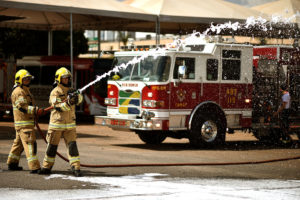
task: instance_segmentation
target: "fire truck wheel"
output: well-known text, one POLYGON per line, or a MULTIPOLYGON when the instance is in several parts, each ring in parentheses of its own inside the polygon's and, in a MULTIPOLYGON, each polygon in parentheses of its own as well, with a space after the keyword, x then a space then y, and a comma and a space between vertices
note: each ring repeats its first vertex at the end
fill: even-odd
POLYGON ((158 131, 153 132, 143 131, 136 131, 136 132, 141 140, 147 144, 159 144, 163 142, 166 138, 166 135, 162 132, 161 131, 157 132, 158 131))
POLYGON ((212 146, 217 144, 221 144, 225 142, 226 127, 224 127, 224 126, 221 119, 220 120, 217 114, 211 114, 201 115, 199 114, 193 119, 192 124, 189 140, 191 145, 198 147, 208 145, 208 146, 212 146))

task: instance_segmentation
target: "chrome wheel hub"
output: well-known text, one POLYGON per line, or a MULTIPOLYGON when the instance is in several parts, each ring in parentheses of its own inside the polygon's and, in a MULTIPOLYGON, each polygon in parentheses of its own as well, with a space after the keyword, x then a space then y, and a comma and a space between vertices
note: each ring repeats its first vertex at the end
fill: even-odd
POLYGON ((201 136, 203 140, 207 142, 211 142, 214 141, 217 136, 217 126, 214 122, 209 120, 210 121, 205 121, 202 126, 201 129, 201 136))

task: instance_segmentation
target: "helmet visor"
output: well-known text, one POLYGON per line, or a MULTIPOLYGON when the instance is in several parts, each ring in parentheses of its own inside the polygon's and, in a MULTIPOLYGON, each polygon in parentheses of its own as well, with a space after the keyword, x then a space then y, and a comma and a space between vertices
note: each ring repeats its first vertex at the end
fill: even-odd
POLYGON ((62 75, 61 78, 71 78, 71 75, 69 74, 64 74, 66 75, 62 75))
POLYGON ((28 81, 34 79, 34 77, 30 75, 31 76, 27 76, 23 78, 23 81, 28 81))

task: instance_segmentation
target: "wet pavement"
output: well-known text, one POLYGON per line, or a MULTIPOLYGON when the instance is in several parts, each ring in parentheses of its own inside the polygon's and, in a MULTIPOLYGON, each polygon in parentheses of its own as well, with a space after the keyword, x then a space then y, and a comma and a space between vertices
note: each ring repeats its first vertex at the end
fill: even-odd
MULTIPOLYGON (((21 157, 20 164, 25 170, 16 172, 7 170, 6 159, 14 137, 13 122, 0 122, 0 199, 20 199, 24 200, 47 199, 183 199, 294 199, 300 199, 300 159, 279 162, 259 164, 219 166, 183 166, 161 167, 150 166, 146 167, 98 168, 81 168, 84 176, 77 178, 72 176, 67 162, 57 157, 52 175, 46 176, 29 174, 25 156, 21 157)), ((147 145, 140 141, 136 134, 129 132, 114 131, 108 128, 96 126, 92 124, 81 124, 77 126, 79 152, 83 164, 121 164, 144 163, 184 163, 208 162, 212 163, 256 161, 298 156, 300 155, 297 137, 294 137, 294 146, 271 145, 260 143, 249 133, 238 132, 227 136, 225 145, 207 149, 203 148, 197 149, 191 147, 186 139, 168 139, 160 145, 147 145)), ((47 146, 38 134, 38 157, 41 163, 47 146)), ((65 156, 67 150, 62 140, 57 150, 65 156)), ((47 124, 42 122, 41 127, 45 134, 47 128, 47 124)))
POLYGON ((180 199, 203 199, 207 200, 214 199, 230 200, 235 199, 257 199, 272 200, 276 199, 295 200, 300 199, 300 180, 250 179, 210 179, 188 178, 176 178, 170 177, 166 174, 149 173, 140 175, 113 177, 83 177, 77 178, 65 175, 55 174, 45 178, 45 181, 59 179, 81 181, 83 185, 93 183, 98 189, 90 189, 54 190, 32 190, 0 188, 1 199, 14 200, 55 199, 118 199, 122 200, 129 199, 135 199, 154 200, 163 199, 167 200, 180 199))

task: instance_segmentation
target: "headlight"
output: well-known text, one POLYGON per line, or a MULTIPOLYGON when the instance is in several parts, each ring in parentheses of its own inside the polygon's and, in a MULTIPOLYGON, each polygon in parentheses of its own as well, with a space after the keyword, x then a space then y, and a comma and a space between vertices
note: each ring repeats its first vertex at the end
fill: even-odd
POLYGON ((154 106, 154 102, 153 101, 155 100, 144 100, 143 102, 143 106, 146 107, 154 107, 153 104, 154 106))
POLYGON ((107 105, 116 105, 116 98, 105 98, 104 104, 105 103, 107 105))
POLYGON ((144 100, 143 102, 143 106, 146 107, 152 107, 150 108, 159 107, 163 107, 164 105, 164 101, 160 101, 150 100, 144 100))
POLYGON ((146 126, 147 124, 147 128, 151 128, 152 126, 152 122, 150 121, 151 122, 147 122, 146 126))
POLYGON ((250 103, 252 101, 249 99, 245 99, 245 103, 250 103))

